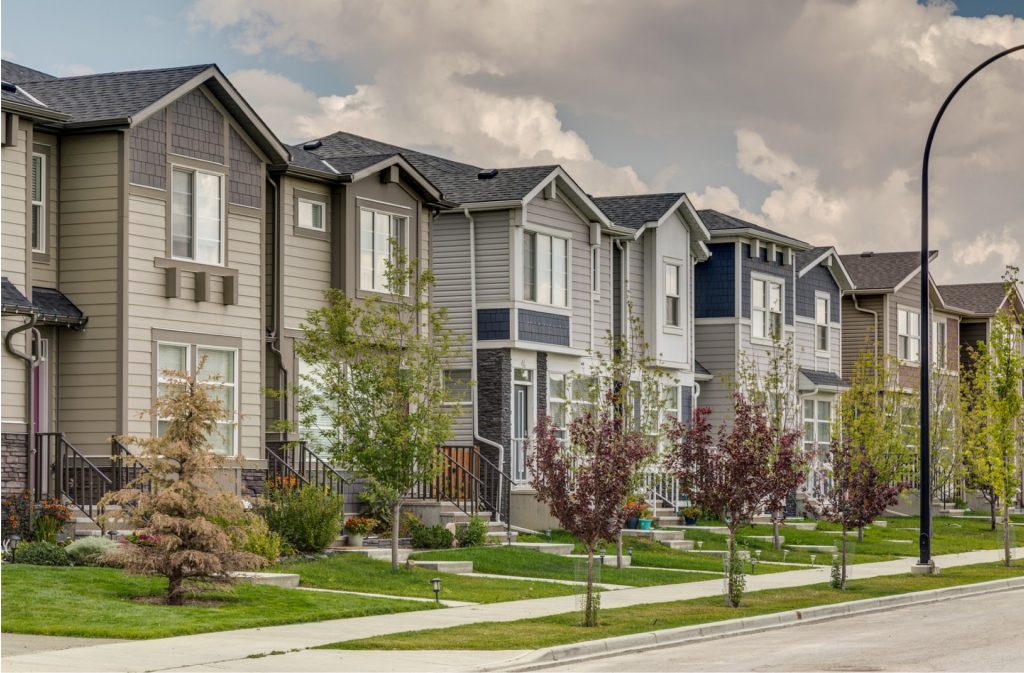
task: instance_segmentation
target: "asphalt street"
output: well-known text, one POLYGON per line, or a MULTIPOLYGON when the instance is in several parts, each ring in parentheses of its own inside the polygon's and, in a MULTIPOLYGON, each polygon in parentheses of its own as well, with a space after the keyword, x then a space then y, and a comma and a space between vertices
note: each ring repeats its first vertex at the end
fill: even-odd
POLYGON ((545 670, 587 671, 870 671, 1024 671, 1024 589, 957 599, 769 631, 604 658, 555 667, 545 670))

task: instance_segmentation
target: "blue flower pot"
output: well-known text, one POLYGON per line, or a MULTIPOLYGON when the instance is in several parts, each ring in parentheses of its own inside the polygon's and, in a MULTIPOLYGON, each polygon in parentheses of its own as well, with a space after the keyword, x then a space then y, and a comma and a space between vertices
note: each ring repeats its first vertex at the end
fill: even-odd
POLYGON ((639 519, 639 528, 642 530, 651 530, 652 519, 639 519))

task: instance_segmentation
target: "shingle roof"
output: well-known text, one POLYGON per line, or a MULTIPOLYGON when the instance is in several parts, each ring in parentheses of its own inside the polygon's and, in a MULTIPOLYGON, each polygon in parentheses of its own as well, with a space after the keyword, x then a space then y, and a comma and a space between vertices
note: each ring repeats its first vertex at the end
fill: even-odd
POLYGON ((614 224, 636 230, 640 229, 645 223, 658 220, 685 195, 682 192, 640 195, 601 197, 592 199, 614 224))
POLYGON ((695 360, 694 365, 695 363, 695 369, 696 373, 701 374, 708 376, 711 376, 712 374, 709 370, 704 367, 700 362, 695 360))
MULTIPOLYGON (((500 169, 495 177, 488 179, 477 178, 482 169, 478 167, 344 132, 337 132, 319 139, 322 146, 309 150, 300 150, 306 155, 326 160, 336 168, 343 163, 339 160, 363 157, 401 155, 443 193, 446 199, 460 203, 518 200, 526 196, 558 167, 554 165, 537 166, 500 169)), ((293 164, 322 171, 325 167, 315 165, 315 160, 293 151, 293 164)))
POLYGON ((796 253, 796 265, 798 270, 802 269, 829 250, 831 246, 818 246, 805 251, 800 251, 796 253))
POLYGON ((0 285, 2 285, 2 310, 4 314, 13 313, 28 314, 32 312, 33 308, 31 303, 6 276, 0 279, 0 285))
POLYGON ((56 79, 55 76, 9 61, 3 60, 0 64, 0 72, 4 81, 16 84, 25 82, 56 79))
POLYGON ((838 375, 832 372, 822 371, 807 369, 801 367, 798 372, 815 386, 838 388, 842 388, 849 387, 849 384, 838 375))
MULTIPOLYGON (((920 267, 920 252, 884 252, 841 255, 841 259, 857 289, 893 289, 920 267)), ((933 257, 938 252, 932 251, 933 257)))
POLYGON ((986 283, 946 285, 937 287, 946 305, 981 315, 994 315, 1005 300, 1005 290, 1003 284, 998 282, 986 283))
POLYGON ((712 232, 719 231, 748 230, 759 232, 789 239, 800 245, 809 247, 808 244, 794 237, 735 217, 712 209, 703 209, 698 211, 701 218, 708 230, 712 232))
POLYGON ((60 291, 52 288, 40 287, 33 287, 33 305, 40 318, 40 322, 63 324, 74 326, 83 326, 87 320, 83 312, 60 291))
POLYGON ((83 123, 126 118, 141 111, 213 65, 194 65, 181 67, 88 75, 75 77, 43 79, 19 83, 22 88, 49 107, 70 115, 69 123, 83 123))

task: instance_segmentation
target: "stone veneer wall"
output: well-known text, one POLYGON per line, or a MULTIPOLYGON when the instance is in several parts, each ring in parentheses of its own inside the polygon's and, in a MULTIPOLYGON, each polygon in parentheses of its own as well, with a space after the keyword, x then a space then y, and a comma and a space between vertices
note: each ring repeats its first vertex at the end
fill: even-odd
MULTIPOLYGON (((503 464, 499 467, 508 472, 511 468, 510 452, 511 444, 511 357, 509 349, 482 349, 477 351, 478 427, 480 436, 498 443, 506 449, 503 464)), ((499 458, 497 449, 483 442, 479 447, 482 454, 496 464, 499 458)))
POLYGON ((536 375, 537 396, 536 394, 537 405, 535 421, 539 422, 542 416, 547 416, 547 389, 548 383, 547 374, 548 370, 547 365, 547 353, 539 352, 535 355, 537 360, 536 375))
POLYGON ((267 470, 258 468, 241 468, 241 495, 244 497, 250 497, 259 496, 263 494, 264 483, 267 478, 267 470))
POLYGON ((3 433, 0 447, 2 460, 2 478, 0 478, 0 486, 5 496, 11 494, 20 492, 28 488, 29 471, 28 450, 28 435, 23 433, 3 433))

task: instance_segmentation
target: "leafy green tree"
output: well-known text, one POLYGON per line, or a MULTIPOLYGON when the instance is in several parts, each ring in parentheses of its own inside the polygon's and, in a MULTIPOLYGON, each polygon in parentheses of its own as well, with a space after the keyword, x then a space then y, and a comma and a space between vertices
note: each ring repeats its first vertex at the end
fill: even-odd
POLYGON ((454 408, 445 404, 453 398, 444 381, 445 365, 454 344, 445 322, 445 310, 431 307, 428 294, 434 279, 430 271, 410 262, 401 246, 391 240, 392 257, 386 264, 387 294, 354 301, 337 288, 325 291, 326 306, 309 312, 303 325, 304 339, 296 343, 295 352, 308 367, 296 392, 298 418, 321 450, 327 452, 339 465, 367 482, 392 510, 392 568, 397 571, 400 513, 409 492, 417 483, 433 479, 439 470, 439 448, 450 439, 454 408))

